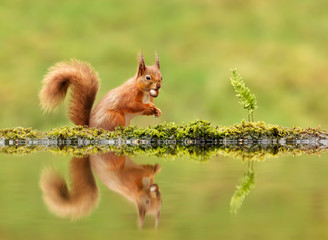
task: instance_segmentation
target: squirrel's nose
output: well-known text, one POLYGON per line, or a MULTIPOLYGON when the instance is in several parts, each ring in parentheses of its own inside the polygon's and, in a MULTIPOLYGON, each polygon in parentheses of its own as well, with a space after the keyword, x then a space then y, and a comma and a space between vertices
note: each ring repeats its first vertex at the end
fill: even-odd
POLYGON ((156 86, 156 90, 159 90, 161 86, 162 85, 158 84, 156 86))

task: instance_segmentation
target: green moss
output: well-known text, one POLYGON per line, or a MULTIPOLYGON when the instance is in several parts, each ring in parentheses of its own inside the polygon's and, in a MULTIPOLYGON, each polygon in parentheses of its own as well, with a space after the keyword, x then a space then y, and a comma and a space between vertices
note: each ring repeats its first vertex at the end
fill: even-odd
POLYGON ((174 139, 178 140, 187 139, 198 139, 202 138, 211 139, 218 139, 226 137, 239 137, 243 138, 248 137, 257 138, 261 137, 278 138, 293 136, 304 137, 308 135, 319 136, 327 136, 327 131, 312 128, 304 129, 296 127, 290 128, 286 128, 261 122, 247 122, 243 121, 239 124, 228 127, 223 127, 213 126, 207 121, 200 120, 178 125, 174 123, 164 123, 151 127, 142 128, 135 126, 123 127, 119 127, 114 131, 107 131, 102 129, 83 127, 85 126, 65 127, 50 130, 46 132, 42 132, 28 128, 20 128, 22 127, 0 130, 0 138, 13 139, 27 139, 42 138, 46 137, 51 138, 84 138, 92 140, 97 139, 119 138, 128 139, 134 138, 141 139, 149 138, 158 139, 174 139))
POLYGON ((326 150, 326 148, 309 147, 305 145, 296 145, 291 142, 296 140, 316 138, 328 139, 328 133, 324 130, 311 128, 303 129, 298 127, 286 128, 261 122, 242 122, 229 127, 223 127, 213 126, 207 121, 198 120, 193 122, 180 124, 170 123, 164 123, 151 127, 142 128, 134 126, 124 127, 119 127, 114 131, 108 131, 101 129, 80 126, 52 129, 46 132, 41 132, 36 130, 20 128, 0 130, 0 139, 9 139, 14 140, 12 144, 0 147, 0 152, 9 153, 30 153, 34 151, 50 151, 59 154, 81 156, 89 154, 112 151, 122 154, 143 154, 161 157, 178 156, 187 156, 197 159, 205 160, 214 155, 225 155, 244 160, 262 160, 268 157, 274 157, 286 154, 291 154, 296 155, 306 153, 315 153, 326 150), (146 144, 136 141, 132 144, 103 145, 89 146, 74 144, 67 146, 63 146, 66 144, 58 144, 61 146, 31 146, 15 144, 20 140, 39 139, 41 138, 55 139, 63 141, 67 139, 76 140, 80 138, 89 140, 112 139, 141 139, 152 140, 156 144, 146 144), (275 143, 259 144, 257 141, 263 139, 277 139, 275 143), (287 143, 283 145, 277 143, 278 139, 284 139, 287 143), (211 140, 212 144, 204 144, 204 140, 211 140), (174 140, 174 143, 165 143, 164 140, 174 140), (198 143, 194 140, 196 139, 203 141, 198 143), (217 144, 213 144, 214 139, 217 144))
POLYGON ((17 127, 18 128, 13 128, 0 130, 0 138, 15 139, 22 139, 37 138, 41 138, 43 135, 43 133, 37 130, 32 130, 31 128, 27 128, 17 127))

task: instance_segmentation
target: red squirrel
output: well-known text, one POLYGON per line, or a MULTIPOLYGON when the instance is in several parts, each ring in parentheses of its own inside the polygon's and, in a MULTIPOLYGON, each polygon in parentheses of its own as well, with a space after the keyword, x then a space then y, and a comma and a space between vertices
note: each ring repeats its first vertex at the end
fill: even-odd
POLYGON ((42 108, 46 111, 54 110, 64 99, 69 87, 71 88, 71 97, 69 105, 69 117, 74 124, 100 128, 112 131, 119 125, 124 126, 129 125, 132 118, 138 115, 154 115, 158 117, 162 114, 161 110, 154 105, 153 98, 157 97, 161 86, 162 78, 160 71, 159 59, 157 53, 155 57, 155 65, 146 67, 142 53, 138 55, 138 67, 137 74, 118 87, 108 92, 92 110, 99 85, 98 75, 90 65, 77 60, 72 60, 69 62, 62 62, 57 64, 50 68, 43 80, 43 86, 40 92, 40 100, 42 108))

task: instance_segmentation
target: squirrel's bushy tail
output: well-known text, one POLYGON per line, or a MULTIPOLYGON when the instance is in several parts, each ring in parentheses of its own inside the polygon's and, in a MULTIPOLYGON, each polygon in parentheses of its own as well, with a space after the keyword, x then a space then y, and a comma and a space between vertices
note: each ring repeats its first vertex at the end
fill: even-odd
POLYGON ((70 192, 63 177, 59 173, 54 170, 49 168, 44 169, 41 176, 40 185, 43 195, 44 201, 51 212, 60 217, 66 218, 77 219, 84 216, 88 216, 97 205, 98 201, 98 190, 90 168, 90 163, 88 158, 73 158, 71 168, 72 186, 70 192))
POLYGON ((57 107, 64 99, 69 87, 71 87, 71 97, 69 107, 69 118, 77 125, 89 125, 89 118, 99 85, 98 75, 90 65, 76 60, 72 60, 69 62, 61 62, 50 68, 48 73, 45 76, 43 80, 43 86, 40 93, 40 97, 41 105, 44 110, 49 111, 57 107))

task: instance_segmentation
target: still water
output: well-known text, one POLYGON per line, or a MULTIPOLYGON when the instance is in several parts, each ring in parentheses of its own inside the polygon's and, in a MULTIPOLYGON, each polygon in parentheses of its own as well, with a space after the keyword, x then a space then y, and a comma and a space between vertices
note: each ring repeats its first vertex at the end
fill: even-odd
POLYGON ((57 155, 47 152, 37 152, 27 155, 0 155, 0 239, 154 239, 302 239, 328 239, 328 153, 296 156, 290 155, 250 162, 218 154, 205 161, 198 161, 189 157, 169 158, 139 155, 129 157, 108 153, 79 158, 57 155), (254 175, 254 179, 238 209, 233 213, 230 204, 231 199, 239 185, 242 189, 242 181, 250 170, 254 175), (58 176, 62 176, 73 196, 69 197, 63 186, 58 183, 58 176), (61 186, 60 194, 54 190, 56 186, 61 186), (158 228, 154 227, 159 216, 158 228))

